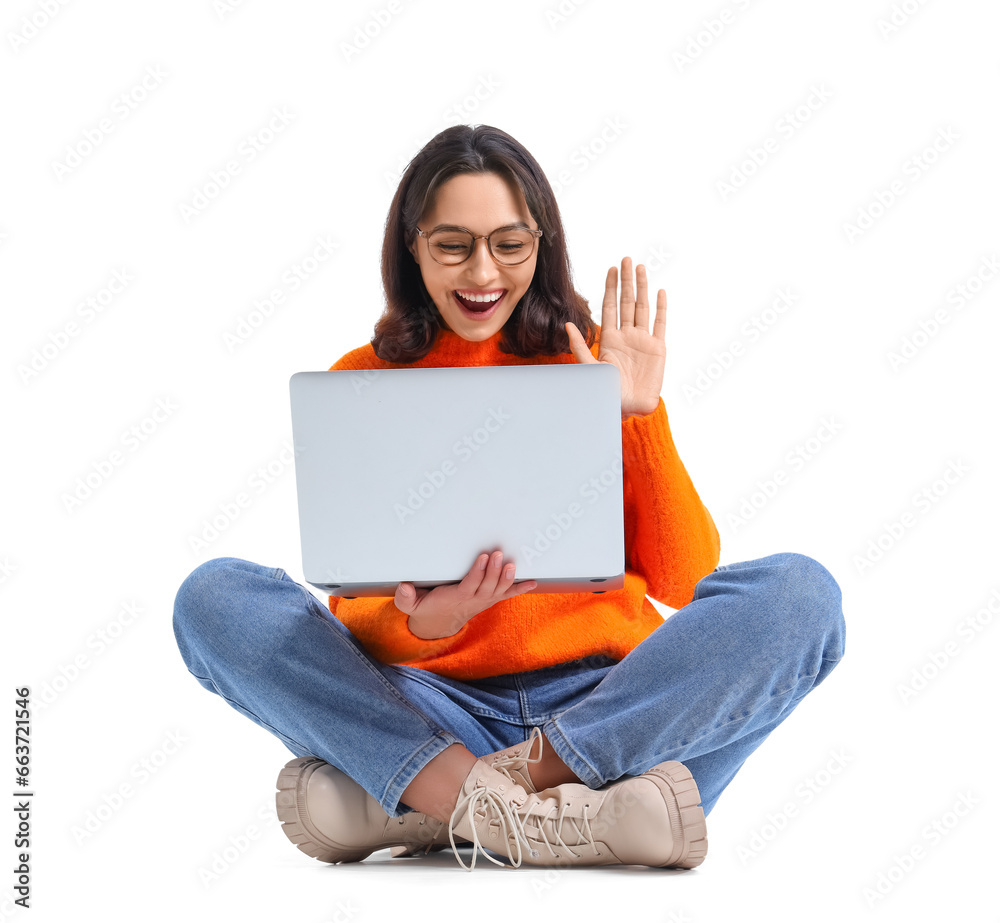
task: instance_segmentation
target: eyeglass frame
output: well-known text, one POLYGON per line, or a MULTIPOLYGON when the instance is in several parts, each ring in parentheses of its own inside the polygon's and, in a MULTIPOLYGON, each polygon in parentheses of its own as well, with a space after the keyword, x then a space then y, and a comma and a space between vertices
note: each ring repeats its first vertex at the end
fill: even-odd
POLYGON ((413 227, 419 236, 428 239, 428 251, 432 259, 441 265, 452 266, 462 265, 474 254, 477 240, 486 239, 488 252, 496 264, 502 266, 517 266, 529 260, 535 251, 535 246, 543 234, 542 229, 534 229, 518 225, 505 225, 495 229, 487 235, 474 235, 470 229, 460 226, 446 226, 433 230, 429 233, 423 231, 418 227, 413 227), (533 235, 532 251, 522 260, 516 263, 502 263, 493 252, 489 239, 494 232, 507 230, 523 230, 533 235), (463 231, 472 236, 472 244, 466 257, 457 263, 446 263, 436 259, 430 249, 429 237, 437 231, 463 231))

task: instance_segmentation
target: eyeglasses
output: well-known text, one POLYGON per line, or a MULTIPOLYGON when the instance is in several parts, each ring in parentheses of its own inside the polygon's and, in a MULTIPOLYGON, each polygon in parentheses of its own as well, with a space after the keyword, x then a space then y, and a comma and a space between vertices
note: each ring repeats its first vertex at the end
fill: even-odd
POLYGON ((427 238, 430 255, 437 262, 446 265, 459 265, 471 256, 477 239, 485 239, 490 253, 495 262, 504 265, 517 265, 529 259, 535 248, 535 241, 542 236, 543 231, 520 227, 509 227, 499 228, 487 235, 474 236, 467 228, 455 227, 437 229, 429 234, 416 227, 417 235, 427 238))

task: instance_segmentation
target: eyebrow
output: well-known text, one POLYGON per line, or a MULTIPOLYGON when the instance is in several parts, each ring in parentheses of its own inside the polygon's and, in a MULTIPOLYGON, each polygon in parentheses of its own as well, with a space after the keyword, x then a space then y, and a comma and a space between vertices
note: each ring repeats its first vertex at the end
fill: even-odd
MULTIPOLYGON (((493 230, 530 229, 530 227, 524 221, 519 221, 504 225, 493 230)), ((439 224, 428 233, 432 233, 439 230, 470 230, 462 226, 447 224, 439 224)))

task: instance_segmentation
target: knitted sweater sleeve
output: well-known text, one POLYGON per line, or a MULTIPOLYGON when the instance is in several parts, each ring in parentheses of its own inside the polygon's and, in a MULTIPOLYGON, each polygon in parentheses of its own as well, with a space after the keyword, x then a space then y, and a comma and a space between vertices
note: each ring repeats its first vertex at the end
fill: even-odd
POLYGON ((638 572, 647 580, 647 595, 677 610, 691 601, 696 583, 717 566, 720 556, 720 537, 714 521, 700 499, 674 445, 662 396, 655 411, 647 415, 630 417, 622 423, 623 475, 626 569, 638 572))

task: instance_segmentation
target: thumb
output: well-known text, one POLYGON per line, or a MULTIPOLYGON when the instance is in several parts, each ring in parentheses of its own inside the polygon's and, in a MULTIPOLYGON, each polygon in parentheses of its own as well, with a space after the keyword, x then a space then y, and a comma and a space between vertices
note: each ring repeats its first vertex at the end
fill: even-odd
POLYGON ((568 334, 570 348, 574 357, 578 363, 594 363, 598 361, 593 355, 584 338, 577 327, 571 322, 567 321, 564 325, 568 334))
POLYGON ((412 586, 407 583, 400 583, 396 589, 394 597, 394 604, 401 610, 408 613, 411 612, 416 600, 416 595, 412 586))

